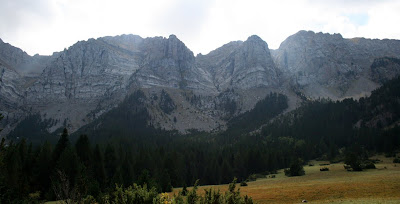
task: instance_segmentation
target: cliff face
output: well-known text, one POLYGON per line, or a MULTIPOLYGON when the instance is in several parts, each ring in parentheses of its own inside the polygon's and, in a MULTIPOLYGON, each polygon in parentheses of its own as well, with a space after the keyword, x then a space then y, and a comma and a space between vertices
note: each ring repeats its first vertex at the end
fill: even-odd
POLYGON ((60 102, 70 99, 85 99, 89 100, 98 99, 102 97, 106 97, 116 91, 120 91, 127 87, 129 81, 129 77, 139 68, 135 54, 116 46, 108 44, 105 40, 101 39, 97 40, 92 39, 84 42, 79 42, 68 49, 60 53, 44 70, 39 80, 34 83, 31 87, 27 88, 26 97, 28 103, 60 102))
POLYGON ((229 88, 246 89, 257 87, 277 87, 279 84, 279 71, 276 67, 272 59, 267 43, 257 36, 251 36, 244 42, 231 42, 218 49, 211 52, 207 55, 201 55, 196 58, 198 67, 209 72, 212 76, 213 82, 218 91, 223 91, 229 88))
POLYGON ((215 92, 212 82, 211 76, 203 70, 195 66, 195 58, 193 54, 175 35, 172 35, 167 38, 158 37, 145 39, 140 46, 141 55, 142 57, 139 70, 134 75, 132 80, 138 83, 139 86, 144 88, 157 87, 163 87, 179 89, 188 89, 203 92, 215 92))
POLYGON ((7 117, 1 122, 7 126, 3 134, 10 130, 27 115, 37 113, 44 119, 53 120, 48 130, 52 131, 66 125, 73 131, 89 123, 118 105, 129 95, 140 88, 146 96, 145 105, 151 118, 150 124, 164 129, 176 129, 183 132, 189 129, 212 130, 223 128, 227 120, 233 116, 253 108, 256 103, 271 91, 283 93, 289 97, 289 108, 294 109, 303 96, 311 98, 326 97, 337 99, 348 97, 358 97, 367 94, 387 80, 399 75, 400 41, 395 40, 345 39, 339 34, 326 34, 301 31, 285 39, 278 50, 270 50, 266 42, 257 36, 251 36, 245 41, 230 42, 206 55, 195 56, 176 36, 147 38, 134 35, 124 35, 112 37, 105 37, 79 42, 61 52, 55 53, 51 56, 30 56, 21 50, 1 41, 0 46, 0 108, 7 117))
POLYGON ((309 31, 300 31, 286 39, 274 53, 274 58, 277 65, 285 74, 293 86, 299 87, 303 90, 305 94, 311 97, 327 97, 335 99, 354 96, 358 94, 368 93, 377 87, 378 85, 370 71, 370 67, 376 58, 385 57, 400 57, 400 41, 394 40, 373 40, 361 38, 349 39, 345 39, 339 34, 329 35, 331 34, 316 33, 309 31))

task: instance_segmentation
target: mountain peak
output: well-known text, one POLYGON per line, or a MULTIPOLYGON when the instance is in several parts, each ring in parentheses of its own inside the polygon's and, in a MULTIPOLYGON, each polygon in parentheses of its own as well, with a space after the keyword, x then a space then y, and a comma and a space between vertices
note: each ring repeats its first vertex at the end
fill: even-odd
POLYGON ((167 39, 178 39, 176 35, 172 34, 168 36, 170 37, 167 39))
POLYGON ((260 36, 255 35, 251 35, 251 37, 250 35, 246 41, 247 42, 264 42, 264 43, 266 42, 259 37, 260 36))
POLYGON ((253 48, 258 47, 260 46, 264 48, 262 49, 269 49, 268 46, 267 42, 266 42, 258 36, 256 35, 251 35, 244 43, 245 47, 250 47, 248 48, 252 47, 253 48))
POLYGON ((336 39, 343 39, 342 35, 339 33, 335 33, 333 34, 320 32, 316 33, 313 31, 312 31, 301 30, 296 33, 288 38, 288 39, 292 37, 297 38, 297 37, 304 38, 322 37, 327 37, 332 38, 332 37, 336 39))

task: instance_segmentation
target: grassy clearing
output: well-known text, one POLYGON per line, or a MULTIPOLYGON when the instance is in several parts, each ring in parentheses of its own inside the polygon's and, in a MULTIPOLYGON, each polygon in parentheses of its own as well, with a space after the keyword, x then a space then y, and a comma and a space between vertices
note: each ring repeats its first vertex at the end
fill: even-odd
MULTIPOLYGON (((262 179, 252 182, 248 182, 248 186, 244 187, 240 187, 242 195, 249 195, 258 203, 299 203, 303 200, 314 203, 400 203, 400 165, 392 164, 393 158, 386 158, 382 156, 375 157, 383 161, 375 165, 378 169, 367 170, 360 172, 349 172, 345 170, 342 163, 331 164, 326 166, 320 166, 320 164, 329 162, 311 161, 315 166, 304 166, 306 175, 299 177, 285 177, 282 170, 279 171, 275 178, 268 178, 262 179), (321 172, 320 167, 328 167, 330 171, 321 172)), ((197 193, 201 194, 204 193, 204 189, 209 188, 219 189, 223 192, 227 190, 228 185, 218 185, 216 186, 200 186, 197 193)), ((177 193, 182 188, 176 188, 171 194, 177 193)))

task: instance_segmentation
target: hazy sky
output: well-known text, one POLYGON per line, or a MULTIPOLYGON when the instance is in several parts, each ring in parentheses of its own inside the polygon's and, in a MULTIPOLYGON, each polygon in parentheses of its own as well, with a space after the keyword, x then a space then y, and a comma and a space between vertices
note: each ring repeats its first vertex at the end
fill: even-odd
POLYGON ((400 39, 400 0, 231 0, 83 0, 0 0, 0 39, 22 49, 31 55, 38 53, 47 55, 67 48, 80 40, 105 36, 111 36, 123 34, 135 34, 145 37, 177 35, 195 54, 200 53, 206 54, 220 46, 231 41, 246 40, 248 36, 255 34, 259 36, 267 42, 270 48, 276 49, 284 39, 300 30, 312 30, 316 32, 340 33, 347 38, 356 37, 400 39))

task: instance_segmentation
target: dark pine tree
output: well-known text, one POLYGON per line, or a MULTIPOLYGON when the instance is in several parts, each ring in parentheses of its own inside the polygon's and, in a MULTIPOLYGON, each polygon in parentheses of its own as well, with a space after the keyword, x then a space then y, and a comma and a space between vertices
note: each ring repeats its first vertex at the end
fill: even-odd
POLYGON ((124 186, 129 186, 133 184, 134 175, 133 170, 132 163, 133 163, 131 154, 130 153, 126 153, 125 157, 122 164, 121 170, 122 178, 124 186))
POLYGON ((65 127, 61 136, 56 145, 52 155, 52 159, 53 165, 56 165, 59 158, 66 147, 69 146, 68 130, 65 127))
POLYGON ((114 181, 117 172, 118 164, 118 163, 114 147, 112 145, 108 144, 105 150, 104 157, 104 164, 107 182, 107 186, 113 188, 115 184, 114 181))
POLYGON ((82 164, 79 162, 78 157, 75 152, 72 148, 71 146, 67 146, 62 153, 59 158, 56 168, 56 170, 61 171, 66 175, 70 185, 70 189, 74 188, 76 183, 79 176, 80 169, 82 164))
POLYGON ((50 143, 46 142, 42 145, 42 146, 36 160, 35 168, 33 169, 34 173, 33 181, 34 185, 34 189, 38 189, 41 193, 42 191, 41 197, 46 196, 50 189, 50 185, 51 181, 49 176, 54 168, 51 164, 51 159, 52 161, 51 154, 51 147, 50 143))
POLYGON ((80 135, 75 145, 76 152, 79 159, 85 166, 88 169, 90 167, 92 158, 92 154, 89 140, 87 136, 88 135, 80 135))
POLYGON ((92 168, 93 174, 94 179, 97 180, 97 181, 100 186, 102 190, 104 190, 106 183, 106 176, 103 158, 99 145, 96 145, 94 150, 93 157, 93 164, 92 168))

